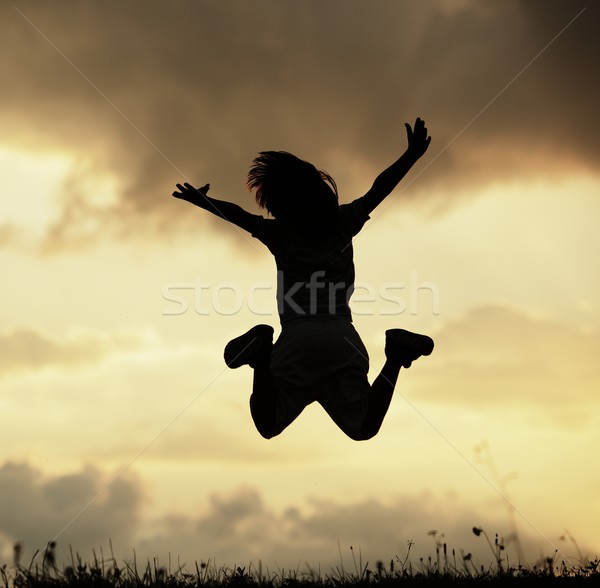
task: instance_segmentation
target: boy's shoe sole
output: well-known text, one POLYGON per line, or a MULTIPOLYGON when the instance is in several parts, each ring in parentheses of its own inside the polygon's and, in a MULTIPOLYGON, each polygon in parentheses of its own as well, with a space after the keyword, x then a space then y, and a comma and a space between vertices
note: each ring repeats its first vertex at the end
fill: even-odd
POLYGON ((244 334, 230 341, 226 346, 224 352, 224 356, 225 362, 229 368, 235 369, 247 364, 250 365, 264 353, 268 351, 272 345, 274 329, 270 326, 261 324, 252 328, 244 334))
POLYGON ((409 367, 414 360, 421 356, 427 356, 432 353, 434 346, 433 340, 428 336, 415 333, 402 329, 391 329, 386 331, 386 344, 385 349, 386 357, 399 360, 403 367, 409 367))

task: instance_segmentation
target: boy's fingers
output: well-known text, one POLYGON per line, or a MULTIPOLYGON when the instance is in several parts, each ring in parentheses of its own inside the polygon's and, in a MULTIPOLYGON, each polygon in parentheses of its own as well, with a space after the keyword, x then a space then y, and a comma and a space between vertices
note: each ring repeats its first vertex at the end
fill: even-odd
POLYGON ((189 191, 197 191, 206 192, 210 189, 210 184, 207 184, 198 189, 193 186, 187 182, 184 182, 184 184, 177 183, 176 186, 180 192, 173 192, 174 197, 176 194, 183 195, 180 193, 185 193, 189 191))

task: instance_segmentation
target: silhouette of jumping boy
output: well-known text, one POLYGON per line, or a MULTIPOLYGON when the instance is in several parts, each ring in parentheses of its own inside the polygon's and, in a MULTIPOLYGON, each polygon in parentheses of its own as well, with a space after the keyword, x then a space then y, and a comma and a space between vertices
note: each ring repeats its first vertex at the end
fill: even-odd
POLYGON ((256 200, 273 218, 251 214, 235 204, 208 197, 209 184, 197 189, 188 183, 178 184, 173 196, 187 201, 240 227, 264 243, 275 257, 277 268, 277 300, 282 332, 273 345, 273 327, 259 324, 228 343, 224 354, 226 364, 232 369, 247 364, 254 369, 253 390, 250 399, 251 413, 258 432, 267 439, 279 435, 311 402, 318 401, 342 431, 355 440, 367 440, 377 434, 389 406, 401 367, 408 368, 415 359, 432 352, 434 343, 429 337, 400 329, 387 329, 385 347, 386 361, 379 375, 370 386, 367 377, 369 362, 368 353, 353 325, 348 302, 353 291, 355 275, 353 259, 352 238, 360 231, 374 209, 388 196, 417 160, 427 151, 430 141, 424 121, 417 117, 414 128, 405 122, 409 147, 401 157, 378 176, 367 193, 349 204, 339 205, 336 183, 329 174, 287 152, 263 151, 254 161, 249 171, 247 185, 250 190, 256 190, 256 200))

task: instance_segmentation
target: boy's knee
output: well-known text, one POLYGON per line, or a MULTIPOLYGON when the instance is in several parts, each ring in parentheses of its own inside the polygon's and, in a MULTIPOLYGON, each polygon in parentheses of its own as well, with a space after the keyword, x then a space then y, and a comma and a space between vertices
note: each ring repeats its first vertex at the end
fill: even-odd
POLYGON ((349 438, 355 441, 364 441, 369 440, 376 436, 379 431, 379 428, 362 427, 357 430, 348 430, 344 431, 349 438))
POLYGON ((277 436, 279 434, 273 430, 267 429, 262 429, 257 427, 257 429, 259 433, 263 438, 268 440, 273 438, 277 436))
POLYGON ((281 429, 276 428, 273 423, 266 420, 264 422, 260 419, 253 419, 256 428, 259 433, 263 438, 268 440, 273 438, 277 436, 281 433, 281 429))
POLYGON ((355 441, 365 441, 370 439, 375 436, 376 432, 374 433, 367 433, 361 430, 356 431, 345 431, 346 435, 351 439, 355 441))

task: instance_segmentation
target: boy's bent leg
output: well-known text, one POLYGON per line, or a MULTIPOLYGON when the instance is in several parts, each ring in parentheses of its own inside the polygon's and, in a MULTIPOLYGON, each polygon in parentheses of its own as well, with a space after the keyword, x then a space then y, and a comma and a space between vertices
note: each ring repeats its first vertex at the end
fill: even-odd
POLYGON ((278 435, 291 424, 314 398, 310 391, 286 389, 280 386, 273 374, 269 361, 256 366, 254 372, 253 390, 250 400, 250 407, 253 420, 258 431, 265 439, 270 439, 278 435))
POLYGON ((389 408, 397 380, 400 372, 401 365, 397 360, 388 359, 384 365, 380 373, 371 386, 369 397, 368 410, 361 426, 360 433, 354 440, 368 440, 375 436, 379 431, 385 416, 389 408))
POLYGON ((409 368, 413 362, 422 355, 430 355, 434 346, 433 340, 427 336, 414 333, 401 329, 386 330, 386 344, 385 349, 386 361, 380 373, 371 386, 368 412, 362 424, 358 440, 368 440, 378 433, 390 405, 401 367, 409 368))
POLYGON ((250 408, 252 417, 255 425, 258 431, 264 438, 269 439, 277 435, 280 431, 276 431, 277 405, 277 387, 270 366, 270 353, 269 360, 261 363, 254 368, 253 391, 250 398, 250 408))
POLYGON ((409 368, 412 362, 422 356, 427 356, 432 353, 434 346, 433 340, 428 336, 415 333, 402 329, 390 329, 386 331, 386 339, 385 352, 386 358, 398 361, 404 367, 409 368))
POLYGON ((226 346, 224 352, 225 363, 232 369, 236 369, 244 365, 250 365, 254 370, 253 391, 250 398, 250 407, 253 420, 257 429, 262 436, 268 439, 273 437, 280 431, 275 431, 277 411, 277 390, 270 366, 273 346, 273 328, 262 324, 254 327, 242 335, 230 341, 226 346))
POLYGON ((267 355, 270 359, 270 354, 273 344, 273 328, 268 325, 261 324, 252 328, 242 335, 230 341, 226 346, 224 352, 224 359, 228 367, 235 369, 248 364, 252 367, 264 360, 267 355))

